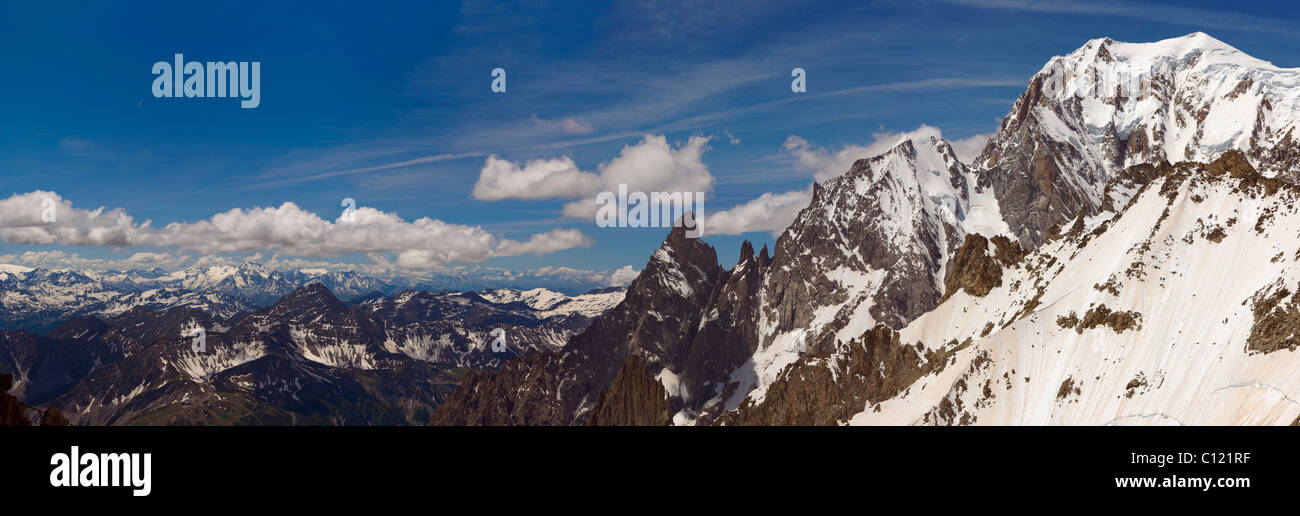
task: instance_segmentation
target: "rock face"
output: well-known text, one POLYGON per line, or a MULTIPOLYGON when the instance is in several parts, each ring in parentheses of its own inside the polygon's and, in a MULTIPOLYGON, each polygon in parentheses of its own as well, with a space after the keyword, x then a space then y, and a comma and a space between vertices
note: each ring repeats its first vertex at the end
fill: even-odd
POLYGON ((1280 286, 1268 294, 1263 291, 1254 299, 1253 308, 1255 321, 1247 341, 1247 348, 1257 352, 1268 353, 1283 350, 1293 351, 1300 346, 1300 340, 1294 330, 1300 323, 1300 295, 1294 295, 1284 286, 1280 286))
POLYGON ((957 344, 940 351, 926 350, 924 346, 903 344, 897 332, 883 325, 879 325, 860 337, 839 345, 835 352, 806 355, 783 371, 780 377, 768 388, 762 404, 748 401, 737 409, 722 416, 717 423, 727 425, 836 425, 851 418, 863 409, 894 396, 911 385, 922 376, 942 369, 954 351, 962 348, 957 344))
POLYGON ((1002 285, 1002 269, 1019 261, 1025 255, 1018 243, 1000 235, 993 238, 994 251, 990 253, 990 240, 978 234, 968 234, 962 246, 955 254, 951 262, 945 286, 944 300, 963 288, 968 293, 975 296, 985 296, 991 289, 1002 285))
POLYGON ((13 376, 8 374, 4 374, 0 376, 0 426, 30 426, 30 422, 24 415, 25 405, 14 396, 7 393, 13 387, 13 376))
POLYGON ((587 422, 588 426, 664 426, 670 423, 668 396, 661 383, 647 372, 639 356, 630 354, 622 368, 616 376, 609 387, 602 392, 587 422))
MULTIPOLYGON (((0 426, 31 426, 32 422, 27 411, 36 409, 28 407, 15 396, 8 393, 13 387, 13 374, 0 374, 0 426)), ((51 406, 40 412, 40 426, 68 426, 68 423, 58 408, 51 406)))

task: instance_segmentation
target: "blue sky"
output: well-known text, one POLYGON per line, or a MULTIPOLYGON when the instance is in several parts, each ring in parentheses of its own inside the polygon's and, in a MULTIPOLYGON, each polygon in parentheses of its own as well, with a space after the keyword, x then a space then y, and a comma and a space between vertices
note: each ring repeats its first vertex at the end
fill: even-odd
MULTIPOLYGON (((598 228, 590 218, 564 217, 565 198, 483 200, 471 194, 489 155, 511 163, 568 158, 582 172, 595 173, 647 135, 662 136, 677 151, 693 137, 710 137, 700 160, 714 179, 705 214, 743 204, 763 194, 804 190, 817 174, 782 146, 793 135, 830 152, 929 124, 953 141, 992 132, 1030 77, 1048 60, 1104 35, 1123 41, 1153 41, 1200 30, 1278 66, 1300 66, 1300 13, 1285 3, 1216 5, 1212 2, 1126 4, 971 0, 844 2, 528 2, 309 3, 235 2, 212 4, 165 2, 97 5, 4 1, 0 10, 0 93, 6 101, 0 132, 0 198, 35 191, 55 192, 77 209, 119 208, 136 221, 197 223, 229 210, 280 206, 287 201, 328 221, 339 217, 343 197, 411 222, 423 216, 516 242, 557 230, 574 230, 586 241, 569 249, 428 258, 421 274, 464 265, 524 270, 563 266, 596 272, 642 266, 667 231, 656 228, 598 228), (261 61, 261 107, 241 110, 234 99, 154 99, 150 67, 180 51, 190 60, 261 61), (493 67, 506 68, 508 92, 494 95, 489 89, 493 67), (808 70, 808 93, 790 92, 790 69, 808 70)), ((56 251, 90 260, 118 260, 143 252, 241 257, 296 256, 306 248, 174 246, 12 242, 0 254, 14 259, 28 251, 56 251)), ((762 230, 740 235, 708 235, 724 266, 732 266, 743 238, 772 245, 774 232, 762 230)), ((305 261, 367 264, 372 255, 335 246, 303 252, 305 261)))

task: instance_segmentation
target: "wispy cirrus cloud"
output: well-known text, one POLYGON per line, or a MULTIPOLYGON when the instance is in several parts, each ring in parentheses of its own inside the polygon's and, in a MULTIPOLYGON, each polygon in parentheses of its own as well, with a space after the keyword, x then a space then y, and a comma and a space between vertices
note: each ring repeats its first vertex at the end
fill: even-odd
POLYGON ((378 165, 350 168, 340 170, 320 171, 308 174, 250 183, 246 188, 251 189, 258 189, 295 184, 350 175, 361 174, 441 162, 485 156, 485 153, 477 152, 466 152, 462 153, 454 153, 438 154, 402 160, 378 165))
POLYGON ((1103 16, 1115 16, 1196 27, 1249 31, 1260 31, 1300 37, 1294 21, 1290 21, 1227 11, 1146 2, 1123 4, 1104 2, 1085 2, 1054 0, 935 0, 941 3, 988 9, 1010 10, 1043 13, 1103 16))

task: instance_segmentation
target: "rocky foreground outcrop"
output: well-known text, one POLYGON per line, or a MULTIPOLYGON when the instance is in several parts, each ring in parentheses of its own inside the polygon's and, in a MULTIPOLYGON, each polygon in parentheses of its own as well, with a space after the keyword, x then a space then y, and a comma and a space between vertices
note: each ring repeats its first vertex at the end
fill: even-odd
POLYGON ((629 355, 622 368, 609 387, 602 392, 588 420, 588 426, 665 426, 671 422, 667 393, 660 382, 647 372, 642 361, 638 355, 629 355))
MULTIPOLYGON (((31 426, 32 422, 28 416, 28 412, 38 410, 27 406, 9 392, 13 387, 13 375, 7 374, 0 374, 0 426, 31 426)), ((57 407, 50 406, 39 412, 40 426, 67 426, 68 422, 57 407)))

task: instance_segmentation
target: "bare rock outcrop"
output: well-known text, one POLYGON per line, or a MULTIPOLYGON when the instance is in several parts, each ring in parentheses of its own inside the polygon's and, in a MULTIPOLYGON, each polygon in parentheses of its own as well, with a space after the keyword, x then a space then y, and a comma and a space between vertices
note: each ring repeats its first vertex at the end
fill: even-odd
POLYGON ((668 395, 661 383, 649 374, 639 356, 634 354, 628 356, 621 369, 608 388, 601 393, 588 421, 588 426, 666 426, 670 421, 668 395))

